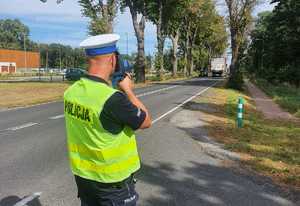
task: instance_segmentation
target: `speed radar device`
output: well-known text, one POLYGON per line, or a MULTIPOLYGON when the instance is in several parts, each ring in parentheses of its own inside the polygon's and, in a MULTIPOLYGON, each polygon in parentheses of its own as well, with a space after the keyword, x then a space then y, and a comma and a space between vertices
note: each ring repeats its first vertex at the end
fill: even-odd
POLYGON ((115 88, 117 88, 119 82, 123 80, 126 77, 127 73, 131 74, 133 69, 133 67, 129 62, 128 60, 124 59, 124 57, 122 55, 118 54, 117 57, 117 63, 115 72, 112 76, 112 86, 115 88))

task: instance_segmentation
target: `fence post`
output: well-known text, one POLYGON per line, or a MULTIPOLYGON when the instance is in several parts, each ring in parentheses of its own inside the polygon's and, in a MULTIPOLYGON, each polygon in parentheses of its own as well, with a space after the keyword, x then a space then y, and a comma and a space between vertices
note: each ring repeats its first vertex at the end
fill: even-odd
POLYGON ((237 124, 238 128, 241 128, 243 125, 243 102, 244 102, 242 97, 239 97, 238 101, 238 105, 237 120, 237 124))

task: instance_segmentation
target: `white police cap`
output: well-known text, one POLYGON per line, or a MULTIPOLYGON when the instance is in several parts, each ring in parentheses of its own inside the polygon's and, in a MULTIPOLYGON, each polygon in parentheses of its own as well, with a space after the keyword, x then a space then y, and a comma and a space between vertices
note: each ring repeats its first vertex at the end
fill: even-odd
POLYGON ((88 38, 82 42, 80 43, 80 47, 84 48, 87 56, 95 56, 107 54, 112 53, 117 51, 116 43, 120 38, 120 36, 116 34, 104 34, 100 35, 94 36, 88 38))

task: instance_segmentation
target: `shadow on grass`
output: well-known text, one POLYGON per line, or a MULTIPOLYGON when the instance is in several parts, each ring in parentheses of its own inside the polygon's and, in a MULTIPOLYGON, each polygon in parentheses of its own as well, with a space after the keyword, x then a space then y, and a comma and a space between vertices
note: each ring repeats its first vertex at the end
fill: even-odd
POLYGON ((227 145, 228 148, 234 149, 239 152, 245 151, 254 155, 258 158, 269 158, 274 161, 282 161, 288 164, 300 164, 299 150, 297 149, 300 144, 299 133, 300 131, 299 122, 288 122, 272 120, 264 120, 261 114, 257 113, 253 110, 247 111, 247 108, 246 108, 243 128, 238 129, 234 123, 236 121, 237 109, 237 104, 228 103, 219 105, 211 103, 204 103, 190 102, 184 106, 184 109, 194 111, 200 111, 205 114, 211 115, 215 117, 227 118, 232 123, 227 123, 216 120, 207 121, 206 119, 202 118, 199 120, 207 123, 201 128, 190 128, 189 134, 196 134, 191 136, 197 136, 197 130, 206 130, 211 131, 216 130, 219 128, 223 131, 231 135, 229 138, 236 140, 231 145, 227 145), (273 147, 274 150, 258 150, 249 146, 250 145, 266 146, 266 148, 273 147), (226 113, 223 113, 225 109, 226 113))

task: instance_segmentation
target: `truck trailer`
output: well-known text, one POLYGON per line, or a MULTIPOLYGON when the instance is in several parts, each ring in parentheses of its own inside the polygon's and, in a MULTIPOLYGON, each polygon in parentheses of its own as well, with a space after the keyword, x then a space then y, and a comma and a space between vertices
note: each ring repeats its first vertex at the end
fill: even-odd
POLYGON ((218 57, 220 58, 212 58, 210 68, 212 76, 225 76, 227 69, 226 58, 222 57, 218 57))

